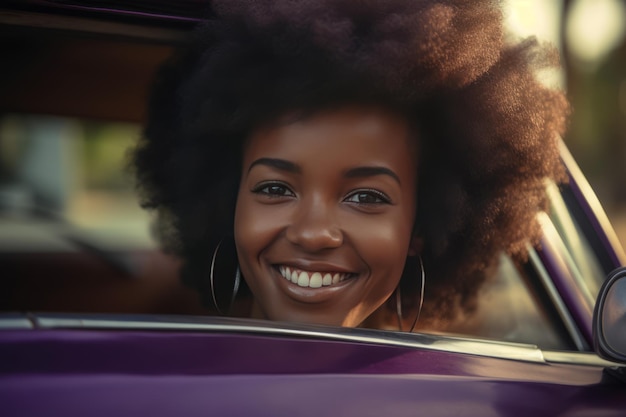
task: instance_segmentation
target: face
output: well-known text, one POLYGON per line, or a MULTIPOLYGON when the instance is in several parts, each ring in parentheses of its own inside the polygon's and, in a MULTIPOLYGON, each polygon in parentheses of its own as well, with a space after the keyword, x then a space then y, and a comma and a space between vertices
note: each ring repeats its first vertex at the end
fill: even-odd
POLYGON ((235 239, 241 271, 254 295, 256 315, 273 320, 356 327, 384 302, 398 285, 407 256, 411 254, 411 233, 415 219, 416 197, 417 146, 405 120, 381 109, 368 107, 347 107, 318 113, 303 119, 259 129, 250 136, 244 148, 241 180, 235 214, 235 239))

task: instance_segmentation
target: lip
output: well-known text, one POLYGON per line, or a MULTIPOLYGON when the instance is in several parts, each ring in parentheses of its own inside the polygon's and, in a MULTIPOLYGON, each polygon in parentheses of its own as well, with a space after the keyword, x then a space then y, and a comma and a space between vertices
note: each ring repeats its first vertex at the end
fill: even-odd
POLYGON ((322 271, 309 271, 295 268, 283 265, 277 265, 279 266, 274 266, 285 279, 293 283, 297 283, 298 286, 316 288, 326 287, 337 284, 347 279, 354 277, 354 274, 350 273, 346 273, 322 271))
POLYGON ((271 274, 276 281, 278 288, 290 298, 295 301, 311 304, 318 303, 322 303, 336 297, 341 297, 340 293, 346 291, 353 285, 360 280, 360 275, 344 268, 333 265, 317 263, 301 263, 285 262, 287 263, 273 264, 268 266, 271 271, 271 274), (351 274, 351 276, 338 283, 329 286, 325 286, 317 288, 306 287, 302 287, 286 279, 281 274, 278 269, 279 265, 292 267, 310 272, 335 272, 351 274))
POLYGON ((276 262, 271 265, 275 267, 280 265, 298 269, 313 272, 324 272, 333 273, 335 272, 347 274, 356 274, 354 270, 341 266, 329 263, 316 262, 300 261, 296 262, 292 261, 285 262, 276 262))

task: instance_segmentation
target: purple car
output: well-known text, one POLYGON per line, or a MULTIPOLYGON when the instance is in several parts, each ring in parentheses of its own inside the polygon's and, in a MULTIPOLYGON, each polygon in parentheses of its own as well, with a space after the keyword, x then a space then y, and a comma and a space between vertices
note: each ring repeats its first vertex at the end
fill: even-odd
MULTIPOLYGON (((0 416, 8 416, 323 416, 626 416, 626 257, 598 201, 564 144, 560 154, 571 178, 567 185, 545 184, 552 210, 539 216, 544 238, 539 248, 529 248, 530 257, 520 270, 503 254, 495 280, 482 291, 476 314, 441 332, 431 334, 304 325, 192 315, 202 311, 177 307, 143 309, 162 314, 137 314, 141 309, 111 308, 117 315, 87 304, 98 302, 77 291, 64 301, 66 314, 60 306, 40 302, 19 283, 53 273, 55 262, 77 261, 56 253, 53 260, 39 255, 35 266, 30 253, 4 253, 0 238, 1 303, 0 324, 0 416)), ((177 4, 141 2, 44 1, 10 2, 0 8, 0 26, 17 45, 38 45, 30 38, 47 38, 78 49, 73 39, 77 33, 99 47, 100 59, 110 43, 127 52, 126 62, 133 62, 134 51, 141 51, 143 59, 126 68, 129 82, 121 87, 100 86, 99 101, 83 100, 90 90, 66 91, 66 100, 50 101, 55 82, 47 81, 48 94, 35 101, 28 91, 43 85, 4 86, 0 109, 140 121, 142 117, 142 95, 124 95, 149 82, 138 75, 157 66, 205 8, 205 1, 187 1, 177 4), (125 49, 132 42, 142 47, 125 49)), ((134 269, 115 253, 103 251, 74 234, 70 240, 107 265, 110 276, 125 277, 127 288, 134 269)), ((82 263, 67 273, 85 279, 104 272, 82 263)), ((28 54, 15 47, 5 70, 28 54)), ((155 268, 172 272, 175 268, 159 264, 155 268)), ((73 79, 80 85, 80 74, 73 79)), ((140 298, 131 301, 141 306, 140 298)), ((104 290, 98 296, 108 298, 104 290)))

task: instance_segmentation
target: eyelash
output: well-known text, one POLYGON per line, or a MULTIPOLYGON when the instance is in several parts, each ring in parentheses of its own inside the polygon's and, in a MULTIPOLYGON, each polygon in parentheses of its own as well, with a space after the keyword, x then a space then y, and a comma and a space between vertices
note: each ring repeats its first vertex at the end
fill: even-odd
POLYGON ((360 189, 354 191, 347 196, 344 200, 345 202, 369 206, 391 204, 391 199, 384 193, 380 191, 373 189, 360 189), (365 195, 369 197, 373 197, 378 201, 372 202, 362 202, 348 201, 352 198, 361 195, 365 195))
MULTIPOLYGON (((370 206, 391 204, 391 199, 383 192, 373 189, 358 189, 350 193, 347 197, 343 199, 344 202, 366 206, 370 206), (374 197, 376 201, 372 202, 367 202, 351 201, 349 200, 360 195, 364 195, 370 197, 374 197)), ((263 195, 272 198, 294 197, 295 193, 290 188, 287 184, 280 182, 266 182, 256 185, 252 190, 253 193, 263 195), (269 190, 274 187, 279 188, 281 192, 273 192, 269 190)))
POLYGON ((259 184, 252 189, 252 193, 264 195, 271 198, 292 197, 296 194, 290 189, 288 185, 281 182, 265 182, 259 184), (283 190, 281 191, 285 191, 289 194, 284 193, 282 194, 268 191, 273 187, 279 187, 283 190))

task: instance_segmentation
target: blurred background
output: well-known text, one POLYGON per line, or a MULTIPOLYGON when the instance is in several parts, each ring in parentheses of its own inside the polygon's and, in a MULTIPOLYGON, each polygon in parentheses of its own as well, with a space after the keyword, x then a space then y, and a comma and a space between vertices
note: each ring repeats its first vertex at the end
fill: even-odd
MULTIPOLYGON (((98 57, 89 56, 90 45, 78 41, 38 42, 21 36, 16 44, 15 29, 8 36, 3 26, 2 48, 10 52, 2 65, 0 112, 0 140, 1 196, 6 205, 36 205, 59 215, 84 229, 97 231, 100 237, 116 240, 127 245, 154 245, 148 229, 149 215, 137 207, 130 178, 124 166, 126 152, 139 136, 143 110, 140 104, 149 83, 148 73, 168 55, 173 36, 158 45, 134 53, 131 46, 102 43, 98 57), (89 93, 94 87, 88 85, 94 77, 100 77, 99 96, 89 93), (128 60, 124 65, 117 65, 118 73, 107 72, 113 60, 128 60), (116 90, 120 90, 121 101, 117 104, 106 103, 116 90), (80 102, 82 92, 84 108, 73 108, 62 101, 80 102), (66 73, 68 65, 83 77, 66 73), (29 183, 30 189, 20 187, 19 183, 29 183)), ((565 140, 602 203, 624 247, 626 242, 626 7, 622 0, 505 0, 507 23, 513 36, 533 36, 556 45, 562 53, 563 72, 550 75, 549 82, 566 90, 574 109, 571 125, 565 140)))
POLYGON ((563 69, 558 75, 552 74, 550 81, 565 89, 574 110, 565 141, 596 193, 617 233, 623 247, 626 247, 626 3, 620 0, 506 0, 507 23, 512 33, 522 36, 536 36, 555 45, 560 49, 563 69))
MULTIPOLYGON (((102 269, 116 270, 126 297, 115 296, 118 311, 202 312, 196 296, 180 286, 175 277, 176 261, 154 253, 155 243, 150 232, 150 215, 138 207, 130 173, 126 168, 128 150, 140 136, 146 97, 152 75, 206 8, 206 1, 182 0, 178 2, 124 2, 125 12, 109 13, 82 6, 91 2, 8 1, 0 10, 0 149, 0 256, 5 256, 9 266, 19 251, 76 254, 76 248, 90 251, 102 269), (142 277, 151 277, 148 284, 140 285, 142 277), (151 286, 152 292, 145 292, 145 285, 151 286), (176 20, 166 16, 176 12, 176 20)), ((622 0, 504 0, 506 22, 512 37, 534 36, 559 48, 562 58, 562 71, 540 74, 547 83, 566 91, 574 111, 565 141, 598 196, 619 236, 622 246, 626 246, 626 7, 622 0)), ((6 309, 19 305, 20 289, 40 288, 42 294, 37 309, 56 308, 46 304, 54 292, 99 278, 87 267, 71 271, 54 270, 54 265, 39 262, 38 271, 26 275, 33 277, 53 273, 63 277, 77 277, 70 285, 65 281, 3 282, 14 290, 0 292, 0 304, 6 309)), ((70 299, 64 291, 64 310, 97 309, 98 298, 84 299, 84 294, 70 299)), ((109 291, 111 286, 103 281, 101 291, 109 291)), ((110 8, 119 2, 99 2, 110 8)))

